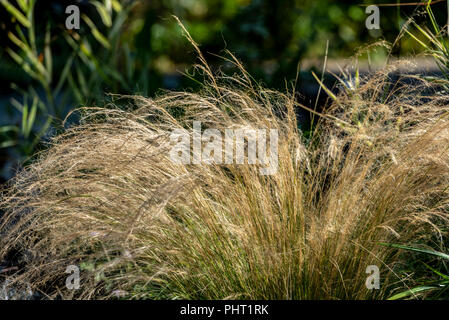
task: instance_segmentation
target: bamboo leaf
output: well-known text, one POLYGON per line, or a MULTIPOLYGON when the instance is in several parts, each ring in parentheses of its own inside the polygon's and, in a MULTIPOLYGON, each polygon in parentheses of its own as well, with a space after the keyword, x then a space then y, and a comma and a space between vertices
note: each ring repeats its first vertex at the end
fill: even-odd
POLYGON ((9 32, 8 35, 9 39, 17 45, 24 52, 26 56, 30 61, 31 64, 35 67, 36 71, 40 72, 40 74, 46 78, 46 70, 42 64, 33 53, 33 52, 29 46, 18 38, 11 32, 9 32))
POLYGON ((28 7, 27 0, 17 0, 17 2, 22 10, 22 11, 26 12, 28 11, 28 7))
POLYGON ((86 15, 82 15, 83 20, 86 22, 91 30, 92 34, 97 41, 105 47, 105 48, 110 49, 110 45, 107 39, 101 33, 97 28, 90 18, 86 15))
POLYGON ((27 121, 27 130, 25 133, 25 137, 28 138, 30 134, 34 124, 36 117, 36 116, 38 101, 37 97, 35 96, 33 100, 33 103, 27 121))
POLYGON ((68 78, 67 76, 68 82, 75 97, 75 98, 78 102, 79 103, 83 103, 84 101, 82 95, 79 90, 78 87, 75 82, 71 74, 68 74, 68 78))
POLYGON ((117 0, 113 0, 111 1, 112 7, 116 12, 118 12, 122 11, 122 7, 119 1, 117 0))
POLYGON ((58 82, 55 88, 55 95, 57 95, 63 86, 69 72, 72 66, 73 60, 76 54, 76 52, 73 52, 72 54, 66 62, 62 71, 58 82))
POLYGON ((47 72, 48 78, 48 83, 51 83, 52 73, 52 56, 50 44, 51 37, 50 32, 50 26, 48 23, 47 26, 45 37, 44 56, 44 61, 47 72))
POLYGON ((13 60, 31 77, 35 79, 40 80, 40 78, 39 76, 23 58, 15 52, 9 48, 6 48, 6 50, 13 60))
POLYGON ((22 113, 23 108, 22 104, 19 103, 15 98, 11 98, 10 101, 13 106, 21 113, 22 113))
POLYGON ((15 126, 11 125, 9 125, 7 126, 0 127, 0 133, 13 132, 19 133, 18 132, 21 130, 15 126))
POLYGON ((31 24, 29 20, 15 7, 8 2, 10 1, 4 0, 0 0, 0 2, 12 16, 18 20, 21 24, 27 28, 31 27, 31 24))
POLYGON ((88 89, 84 75, 81 69, 82 68, 76 68, 76 70, 79 86, 81 89, 81 91, 84 96, 88 96, 88 89))
POLYGON ((17 142, 12 140, 8 140, 8 141, 1 142, 0 144, 0 148, 5 148, 12 147, 18 144, 17 143, 17 142))
POLYGON ((107 8, 103 4, 98 1, 93 1, 92 3, 96 8, 101 18, 103 23, 105 26, 110 27, 112 24, 112 19, 110 13, 107 8))
POLYGON ((432 250, 417 248, 404 245, 397 244, 381 243, 380 242, 381 245, 398 248, 417 252, 424 253, 436 256, 442 258, 446 260, 449 260, 449 255, 441 252, 432 250))
POLYGON ((52 117, 50 116, 49 115, 45 123, 41 129, 39 131, 31 144, 31 149, 33 149, 42 138, 47 131, 52 121, 52 117))
POLYGON ((28 110, 28 105, 26 104, 24 104, 22 110, 22 121, 21 126, 23 135, 26 135, 27 130, 27 126, 28 110))

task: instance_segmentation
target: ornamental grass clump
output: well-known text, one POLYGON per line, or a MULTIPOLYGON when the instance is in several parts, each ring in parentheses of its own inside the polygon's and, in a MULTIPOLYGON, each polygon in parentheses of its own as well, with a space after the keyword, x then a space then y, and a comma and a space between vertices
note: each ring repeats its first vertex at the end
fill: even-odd
POLYGON ((127 108, 112 106, 80 109, 81 122, 53 138, 47 149, 30 165, 17 174, 3 194, 0 205, 5 212, 0 225, 0 259, 14 256, 21 269, 11 277, 16 283, 27 283, 47 296, 84 299, 113 297, 163 299, 381 299, 413 285, 413 277, 397 273, 408 260, 405 251, 381 243, 437 245, 446 239, 449 213, 449 130, 448 97, 440 93, 435 85, 419 79, 391 81, 394 66, 361 80, 356 88, 341 91, 324 111, 315 115, 319 119, 311 138, 304 139, 296 116, 298 107, 314 111, 297 103, 294 91, 283 93, 263 88, 253 82, 242 68, 240 76, 217 76, 203 63, 201 67, 207 77, 200 92, 169 92, 153 99, 141 97, 120 97, 117 103, 128 104, 127 108), (175 164, 170 157, 172 131, 179 128, 192 136, 193 121, 200 121, 204 127, 224 130, 242 127, 276 129, 278 133, 278 171, 271 175, 260 174, 260 164, 175 164), (80 267, 80 289, 66 289, 66 269, 70 264, 80 267), (380 269, 380 289, 368 289, 366 268, 372 264, 380 269))

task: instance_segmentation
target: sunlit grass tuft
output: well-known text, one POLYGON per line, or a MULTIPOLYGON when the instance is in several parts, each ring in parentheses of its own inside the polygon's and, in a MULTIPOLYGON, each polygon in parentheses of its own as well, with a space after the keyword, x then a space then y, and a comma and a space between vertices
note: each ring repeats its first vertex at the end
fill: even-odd
POLYGON ((82 122, 53 139, 50 147, 31 165, 18 174, 2 197, 1 206, 6 212, 0 226, 0 259, 13 251, 23 260, 21 272, 16 275, 16 281, 26 281, 50 297, 107 298, 126 292, 126 298, 211 299, 361 299, 387 298, 393 293, 407 290, 414 280, 395 273, 405 261, 402 249, 379 243, 425 243, 440 235, 448 223, 449 189, 449 130, 447 97, 438 93, 432 84, 416 79, 413 87, 405 82, 389 83, 388 75, 395 67, 361 80, 355 93, 342 92, 320 117, 311 141, 305 142, 296 120, 297 104, 293 93, 282 93, 262 88, 253 82, 242 68, 242 76, 213 77, 206 64, 202 68, 208 78, 200 93, 178 92, 168 93, 156 98, 126 97, 132 106, 127 110, 112 108, 86 108, 81 110, 82 122), (170 132, 181 127, 191 134, 194 120, 221 131, 241 126, 279 130, 279 167, 276 175, 262 176, 257 165, 183 165, 170 161, 170 132), (70 263, 81 267, 81 288, 73 292, 65 288, 66 268, 70 263), (377 265, 382 273, 380 290, 368 290, 365 284, 368 265, 377 265))

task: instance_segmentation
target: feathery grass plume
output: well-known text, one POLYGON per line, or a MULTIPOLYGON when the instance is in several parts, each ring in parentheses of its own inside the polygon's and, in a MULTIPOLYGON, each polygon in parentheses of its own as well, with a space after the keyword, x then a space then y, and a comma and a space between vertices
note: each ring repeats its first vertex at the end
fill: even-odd
POLYGON ((447 231, 449 211, 449 129, 447 97, 439 94, 434 85, 415 78, 413 85, 404 81, 391 82, 390 76, 394 66, 362 80, 355 92, 343 91, 320 118, 312 141, 305 143, 294 114, 297 104, 293 93, 282 93, 260 87, 241 68, 242 76, 213 76, 201 57, 206 78, 201 92, 170 92, 156 98, 122 97, 133 103, 131 108, 81 108, 81 122, 53 139, 49 148, 12 180, 2 196, 0 206, 5 212, 0 225, 0 260, 14 253, 21 263, 21 269, 11 280, 25 282, 52 298, 60 295, 67 298, 110 298, 119 295, 129 298, 178 299, 362 299, 385 298, 397 289, 406 290, 413 281, 400 278, 395 272, 406 257, 400 249, 378 244, 391 242, 406 244, 427 243, 447 231), (245 126, 278 130, 278 172, 272 175, 260 175, 258 165, 222 164, 176 164, 170 160, 170 134, 177 128, 191 135, 193 120, 220 131, 245 126), (65 287, 66 269, 71 263, 81 267, 81 288, 71 291, 65 287), (378 265, 381 271, 381 286, 379 290, 368 290, 365 284, 368 265, 378 265))

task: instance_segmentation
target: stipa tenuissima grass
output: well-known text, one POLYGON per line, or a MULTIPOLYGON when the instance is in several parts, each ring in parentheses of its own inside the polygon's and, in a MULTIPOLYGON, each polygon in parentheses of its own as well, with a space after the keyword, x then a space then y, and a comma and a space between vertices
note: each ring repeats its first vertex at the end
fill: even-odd
POLYGON ((443 237, 448 223, 449 143, 448 99, 424 81, 418 80, 412 87, 405 82, 389 83, 387 69, 364 80, 354 93, 341 93, 321 117, 312 139, 305 142, 296 122, 294 93, 282 93, 262 88, 250 81, 244 70, 241 77, 213 77, 207 66, 202 66, 208 77, 200 93, 172 92, 153 99, 132 96, 133 108, 86 108, 81 111, 81 122, 53 139, 48 149, 13 179, 2 197, 1 206, 5 213, 0 226, 0 258, 14 251, 24 262, 14 280, 24 281, 45 292, 49 297, 110 298, 119 291, 128 298, 247 299, 361 299, 386 298, 394 288, 405 289, 414 279, 403 280, 395 271, 404 258, 399 249, 380 245, 379 242, 424 243, 439 236, 443 237), (170 133, 177 128, 191 133, 193 120, 220 130, 245 126, 278 130, 278 171, 272 175, 261 175, 258 165, 220 164, 175 164, 170 159, 170 133), (81 267, 81 288, 72 292, 65 287, 66 269, 71 263, 81 267), (380 290, 367 290, 365 283, 369 264, 380 267, 381 285, 380 290))

